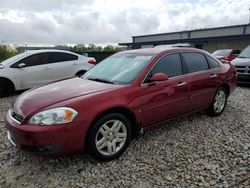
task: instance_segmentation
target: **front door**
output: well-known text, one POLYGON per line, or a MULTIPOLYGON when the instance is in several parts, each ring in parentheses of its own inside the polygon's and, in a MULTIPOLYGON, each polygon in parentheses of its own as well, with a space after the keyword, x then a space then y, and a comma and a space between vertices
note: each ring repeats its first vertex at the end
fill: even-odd
POLYGON ((147 126, 156 123, 187 113, 189 109, 189 90, 188 75, 183 75, 183 68, 180 56, 180 54, 176 53, 174 54, 166 55, 160 59, 149 73, 147 77, 141 87, 141 105, 142 125, 147 126), (156 73, 164 73, 169 76, 169 80, 154 83, 150 83, 149 78, 156 73))
POLYGON ((50 64, 48 64, 47 54, 45 53, 41 53, 39 54, 35 54, 25 58, 16 63, 12 66, 11 67, 15 69, 15 76, 20 85, 21 89, 26 89, 34 87, 48 83, 52 81, 53 80, 52 75, 52 70, 50 66, 50 64), (19 67, 20 64, 24 65, 22 66, 24 67, 19 67))

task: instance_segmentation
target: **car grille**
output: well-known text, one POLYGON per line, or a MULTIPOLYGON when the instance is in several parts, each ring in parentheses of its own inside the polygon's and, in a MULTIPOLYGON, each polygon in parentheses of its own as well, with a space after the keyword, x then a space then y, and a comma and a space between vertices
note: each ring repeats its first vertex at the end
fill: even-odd
POLYGON ((250 66, 235 66, 238 73, 245 74, 250 74, 250 66))
POLYGON ((13 119, 14 120, 20 124, 23 120, 23 117, 20 115, 19 115, 16 113, 12 111, 11 114, 11 116, 13 119))

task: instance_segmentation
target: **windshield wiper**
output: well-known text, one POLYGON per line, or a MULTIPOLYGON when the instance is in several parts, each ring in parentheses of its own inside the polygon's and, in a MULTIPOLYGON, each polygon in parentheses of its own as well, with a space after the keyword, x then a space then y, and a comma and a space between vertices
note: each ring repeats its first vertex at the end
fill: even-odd
POLYGON ((99 78, 96 78, 90 77, 86 79, 90 80, 100 82, 112 84, 114 84, 114 82, 107 80, 99 78))

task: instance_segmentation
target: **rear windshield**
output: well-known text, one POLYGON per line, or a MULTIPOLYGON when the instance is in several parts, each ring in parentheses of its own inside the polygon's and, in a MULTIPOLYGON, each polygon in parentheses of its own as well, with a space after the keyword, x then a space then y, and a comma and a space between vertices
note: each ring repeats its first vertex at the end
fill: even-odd
POLYGON ((239 55, 238 58, 250 58, 250 46, 246 47, 239 55))
POLYGON ((217 56, 225 56, 223 57, 228 56, 229 56, 232 50, 218 50, 212 53, 214 54, 212 55, 217 56))

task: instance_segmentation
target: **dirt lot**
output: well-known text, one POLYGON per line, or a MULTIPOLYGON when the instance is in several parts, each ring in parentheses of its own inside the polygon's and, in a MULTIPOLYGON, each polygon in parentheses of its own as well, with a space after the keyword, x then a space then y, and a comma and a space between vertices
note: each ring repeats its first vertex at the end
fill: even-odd
POLYGON ((238 87, 228 101, 228 105, 224 113, 220 117, 212 118, 208 116, 203 112, 192 115, 188 117, 173 121, 167 123, 167 126, 160 127, 149 131, 133 140, 127 151, 117 160, 106 163, 100 163, 85 155, 81 155, 66 157, 55 159, 46 159, 35 157, 21 151, 16 150, 9 142, 6 137, 6 129, 4 126, 3 118, 11 102, 16 96, 0 99, 0 187, 116 187, 120 186, 125 187, 193 187, 236 187, 240 185, 244 187, 250 187, 250 87, 238 87))

